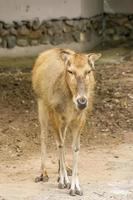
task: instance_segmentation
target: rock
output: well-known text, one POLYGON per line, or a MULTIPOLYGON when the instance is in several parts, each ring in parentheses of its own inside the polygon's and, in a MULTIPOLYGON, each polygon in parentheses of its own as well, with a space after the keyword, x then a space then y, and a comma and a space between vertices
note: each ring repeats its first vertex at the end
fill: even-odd
POLYGON ((110 28, 106 30, 105 29, 106 34, 111 34, 112 36, 115 32, 115 29, 114 28, 110 28))
POLYGON ((13 27, 11 27, 10 30, 10 34, 15 36, 19 35, 18 34, 17 30, 13 27))
POLYGON ((30 32, 29 37, 32 39, 40 39, 41 38, 43 34, 42 35, 42 30, 38 29, 40 30, 32 31, 30 32))
POLYGON ((129 21, 130 20, 133 20, 133 14, 132 14, 128 16, 129 21))
POLYGON ((53 24, 51 20, 47 20, 49 21, 45 21, 45 26, 48 28, 52 27, 52 23, 53 24))
POLYGON ((25 25, 26 27, 31 29, 32 27, 33 21, 29 20, 31 21, 27 21, 27 23, 25 23, 25 25))
POLYGON ((86 25, 87 29, 90 29, 91 27, 91 22, 88 20, 86 25))
POLYGON ((28 36, 30 33, 29 29, 24 25, 22 26, 18 29, 18 31, 19 35, 26 36, 28 36))
POLYGON ((7 36, 9 33, 9 31, 4 29, 0 30, 0 35, 3 37, 7 36))
POLYGON ((55 31, 51 28, 47 30, 47 32, 49 36, 53 36, 54 32, 55 31))
POLYGON ((47 21, 48 20, 42 20, 41 25, 43 25, 41 26, 46 25, 47 21))
POLYGON ((3 28, 3 23, 0 23, 0 30, 4 29, 3 28))
POLYGON ((87 26, 84 24, 82 24, 79 30, 83 32, 86 32, 87 30, 87 26))
POLYGON ((65 43, 69 43, 74 41, 73 40, 72 32, 68 32, 63 34, 63 38, 65 42, 65 43))
POLYGON ((3 27, 6 29, 8 29, 12 27, 13 25, 10 23, 4 23, 3 27))
POLYGON ((90 41, 91 39, 91 31, 86 31, 88 32, 81 32, 80 35, 80 40, 81 42, 90 41))
POLYGON ((63 32, 66 33, 71 32, 71 27, 69 26, 63 25, 63 32))
POLYGON ((73 24, 73 20, 65 20, 65 24, 70 25, 68 26, 73 26, 74 22, 73 24))
POLYGON ((7 48, 11 48, 10 49, 16 46, 16 37, 14 36, 8 36, 7 39, 7 48))
POLYGON ((35 30, 39 29, 40 25, 41 25, 39 19, 40 18, 35 18, 37 19, 34 19, 32 26, 33 30, 35 30))
POLYGON ((115 92, 114 95, 116 98, 119 98, 123 96, 119 93, 121 92, 115 92))
POLYGON ((63 29, 63 25, 61 21, 56 22, 54 23, 52 28, 51 29, 53 30, 54 34, 62 34, 63 29))
POLYGON ((40 29, 43 33, 46 33, 47 32, 47 28, 46 28, 45 24, 41 24, 40 29))
POLYGON ((0 36, 0 46, 2 43, 2 38, 0 36))
POLYGON ((114 35, 113 38, 114 41, 116 41, 120 40, 120 36, 118 35, 114 35))
POLYGON ((13 21, 14 27, 18 28, 19 27, 23 26, 23 22, 21 21, 13 21))
POLYGON ((78 21, 80 20, 74 20, 73 22, 74 30, 77 31, 81 31, 82 30, 83 32, 82 27, 83 29, 83 24, 82 20, 78 21))
POLYGON ((117 35, 121 35, 125 32, 127 28, 123 26, 123 27, 118 26, 117 25, 116 30, 117 35))
POLYGON ((80 33, 81 32, 77 31, 72 34, 75 42, 80 42, 80 33))
POLYGON ((97 34, 100 36, 103 36, 103 30, 101 29, 102 30, 98 30, 97 34))
POLYGON ((97 29, 98 25, 98 23, 96 21, 92 20, 91 21, 91 26, 95 31, 97 29))
POLYGON ((50 44, 51 37, 47 36, 49 35, 44 35, 42 39, 41 40, 41 44, 50 44))
POLYGON ((133 94, 128 94, 128 97, 133 100, 133 94))
POLYGON ((128 22, 128 18, 126 17, 122 17, 114 19, 121 25, 123 25, 128 22))
POLYGON ((17 45, 23 47, 28 46, 28 44, 29 44, 27 39, 18 39, 17 41, 17 45))
POLYGON ((126 27, 129 29, 133 30, 133 25, 129 23, 126 23, 125 26, 126 27))
POLYGON ((33 20, 22 20, 21 23, 22 21, 22 25, 20 26, 26 25, 26 27, 29 23, 33 23, 33 20))
POLYGON ((2 40, 2 44, 1 44, 3 48, 7 48, 7 42, 4 38, 4 40, 2 40))
POLYGON ((39 41, 37 40, 31 40, 30 45, 33 46, 37 46, 39 43, 39 41))
POLYGON ((51 44, 56 45, 63 43, 64 39, 63 41, 63 36, 61 35, 57 35, 59 34, 55 35, 54 36, 51 40, 51 44))

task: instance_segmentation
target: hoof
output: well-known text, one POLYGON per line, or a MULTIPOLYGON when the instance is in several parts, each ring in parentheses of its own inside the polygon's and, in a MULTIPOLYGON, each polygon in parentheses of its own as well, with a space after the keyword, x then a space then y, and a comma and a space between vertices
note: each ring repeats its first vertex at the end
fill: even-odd
POLYGON ((67 169, 67 174, 68 176, 72 176, 72 169, 68 167, 67 167, 66 171, 67 169))
POLYGON ((73 190, 71 189, 69 193, 71 196, 75 196, 76 195, 75 190, 73 190))
POLYGON ((58 186, 59 189, 64 189, 65 187, 65 185, 61 183, 59 183, 58 186))
POLYGON ((74 192, 78 195, 82 196, 83 195, 83 191, 81 190, 77 190, 74 192))
POLYGON ((43 176, 41 173, 41 176, 35 178, 35 182, 37 183, 38 182, 48 182, 49 178, 48 176, 43 176))
POLYGON ((70 183, 66 183, 65 186, 67 189, 70 189, 71 185, 70 183))

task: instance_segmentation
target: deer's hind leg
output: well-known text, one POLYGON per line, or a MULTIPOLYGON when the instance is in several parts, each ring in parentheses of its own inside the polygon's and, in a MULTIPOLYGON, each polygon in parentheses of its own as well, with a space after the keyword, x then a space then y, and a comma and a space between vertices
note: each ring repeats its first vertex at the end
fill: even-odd
POLYGON ((48 122, 49 116, 48 111, 43 101, 44 100, 38 100, 38 112, 40 125, 41 131, 41 138, 40 136, 41 144, 41 175, 38 177, 36 177, 35 182, 41 182, 39 181, 47 182, 49 178, 47 173, 46 166, 47 153, 46 151, 47 143, 48 127, 48 122))

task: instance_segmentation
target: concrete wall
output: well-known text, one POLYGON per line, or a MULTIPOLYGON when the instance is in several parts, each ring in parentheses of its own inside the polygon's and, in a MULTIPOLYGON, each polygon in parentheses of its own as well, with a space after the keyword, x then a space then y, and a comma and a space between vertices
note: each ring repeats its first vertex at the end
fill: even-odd
MULTIPOLYGON (((75 49, 81 51, 87 50, 92 48, 100 42, 102 33, 99 34, 100 31, 101 33, 102 19, 99 15, 99 21, 95 20, 95 16, 103 13, 103 0, 6 0, 2 1, 0 1, 0 56, 4 56, 31 55, 35 53, 39 53, 42 49, 51 48, 57 46, 62 46, 75 49), (42 24, 40 30, 36 29, 34 31, 33 27, 27 28, 25 24, 24 20, 28 23, 33 24, 35 19, 39 18, 39 23, 52 19, 59 19, 62 17, 67 17, 71 21, 66 23, 65 31, 63 31, 64 36, 71 39, 71 37, 73 38, 72 42, 68 41, 65 39, 60 42, 59 40, 59 44, 55 44, 52 46, 53 41, 47 45, 48 41, 46 44, 40 40, 41 38, 38 34, 42 33, 42 24), (23 44, 20 48, 18 41, 20 37, 21 43, 23 38, 23 44), (80 23, 80 18, 86 18, 86 22, 80 23), (87 25, 85 23, 89 24, 92 22, 91 28, 87 25), (93 17, 95 24, 92 21, 91 17, 93 17), (82 26, 86 27, 82 31, 82 26), (34 34, 34 38, 29 38, 34 34), (73 21, 73 18, 78 20, 73 21), (83 33, 81 38, 81 32, 83 33), (70 37, 66 36, 70 34, 70 37), (71 27, 73 29, 71 32, 71 27), (32 35, 29 33, 32 32, 32 35), (28 43, 25 45, 24 43, 28 43)), ((62 27, 52 33, 55 40, 58 35, 57 41, 62 37, 55 33, 61 31, 63 27, 62 27)), ((51 26, 47 32, 47 33, 51 34, 51 26)), ((44 36, 47 41, 46 33, 43 33, 42 38, 44 36)), ((51 23, 57 27, 56 22, 51 23)))
POLYGON ((89 17, 97 15, 103 13, 103 8, 104 8, 103 4, 103 0, 81 0, 81 17, 89 17))
POLYGON ((3 0, 5 1, 0 1, 0 20, 4 21, 11 22, 14 20, 29 20, 34 18, 37 17, 41 20, 46 19, 57 18, 64 17, 73 18, 84 17, 88 17, 99 14, 103 12, 103 1, 101 0, 3 0))
POLYGON ((125 13, 125 14, 129 13, 133 13, 133 0, 104 0, 104 11, 108 13, 125 13))

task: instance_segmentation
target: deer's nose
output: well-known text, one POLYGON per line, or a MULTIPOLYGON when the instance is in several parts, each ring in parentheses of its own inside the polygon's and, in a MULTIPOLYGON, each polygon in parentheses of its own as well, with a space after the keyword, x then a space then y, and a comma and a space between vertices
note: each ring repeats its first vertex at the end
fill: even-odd
POLYGON ((85 97, 81 97, 77 99, 78 108, 82 110, 83 109, 87 106, 87 99, 85 97))

